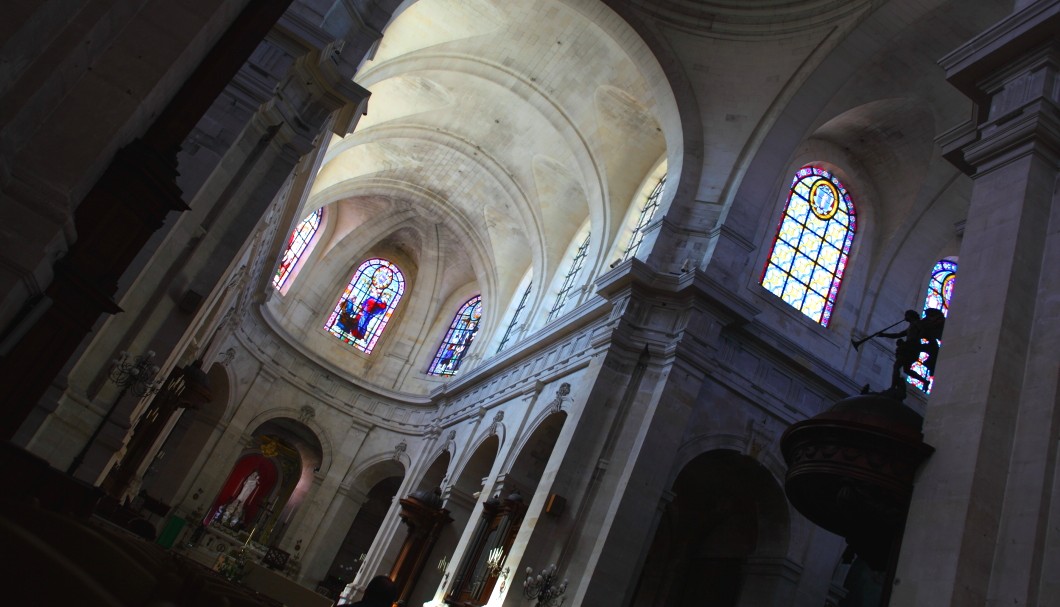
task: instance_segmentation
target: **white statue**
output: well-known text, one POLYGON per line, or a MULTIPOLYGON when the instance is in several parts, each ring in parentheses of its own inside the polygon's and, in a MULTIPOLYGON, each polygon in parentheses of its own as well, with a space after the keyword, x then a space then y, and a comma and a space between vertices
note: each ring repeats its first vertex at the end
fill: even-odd
POLYGON ((259 473, 255 469, 245 478, 239 491, 235 498, 228 503, 224 508, 225 512, 222 519, 223 524, 233 526, 243 520, 244 516, 244 508, 246 503, 253 498, 260 483, 259 473))

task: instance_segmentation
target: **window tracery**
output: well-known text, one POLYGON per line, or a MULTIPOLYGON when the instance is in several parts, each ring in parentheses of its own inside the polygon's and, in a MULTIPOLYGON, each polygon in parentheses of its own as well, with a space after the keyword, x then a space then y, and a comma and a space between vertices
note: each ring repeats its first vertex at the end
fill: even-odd
POLYGON ((338 338, 364 352, 370 354, 390 319, 404 292, 405 282, 403 274, 392 262, 379 258, 372 258, 362 263, 354 274, 324 326, 326 330, 338 338))
POLYGON ((796 173, 787 197, 784 214, 779 224, 771 253, 760 282, 763 287, 823 326, 827 326, 831 316, 847 262, 856 228, 854 206, 843 184, 835 177, 823 169, 815 166, 805 166, 796 173))

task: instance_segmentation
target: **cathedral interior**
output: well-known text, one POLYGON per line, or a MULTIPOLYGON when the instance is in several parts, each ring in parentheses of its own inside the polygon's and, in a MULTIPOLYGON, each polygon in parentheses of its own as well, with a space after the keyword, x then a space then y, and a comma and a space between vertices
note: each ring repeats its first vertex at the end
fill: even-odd
POLYGON ((0 504, 5 586, 20 604, 325 606, 356 601, 376 575, 393 579, 403 606, 827 607, 1060 606, 1060 0, 14 0, 0 25, 0 362, 5 492, 0 504))

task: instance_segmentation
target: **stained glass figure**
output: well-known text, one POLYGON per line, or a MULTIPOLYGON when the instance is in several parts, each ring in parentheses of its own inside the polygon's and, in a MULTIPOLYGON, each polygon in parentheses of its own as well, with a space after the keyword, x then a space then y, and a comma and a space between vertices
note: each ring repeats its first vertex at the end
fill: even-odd
POLYGON ((505 332, 499 344, 496 352, 499 353, 503 350, 510 339, 513 332, 518 325, 517 324, 522 312, 524 309, 533 285, 533 281, 531 280, 524 291, 519 303, 505 332))
POLYGON ((550 321, 559 315, 571 293, 576 279, 581 270, 587 255, 587 251, 590 241, 591 234, 587 233, 585 239, 576 252, 574 256, 570 267, 562 285, 557 294, 554 304, 547 317, 546 322, 550 321))
POLYGON ((622 260, 635 256, 644 236, 644 230, 651 221, 659 207, 661 194, 665 185, 666 175, 662 176, 647 198, 641 209, 637 222, 630 239, 629 243, 623 252, 622 260))
POLYGON ((374 258, 366 261, 360 265, 339 300, 324 327, 329 332, 367 354, 371 353, 404 292, 405 282, 402 272, 392 263, 384 259, 374 258))
MULTIPOLYGON (((937 262, 933 268, 924 303, 924 311, 931 309, 940 310, 944 316, 948 316, 948 310, 951 300, 956 279, 957 262, 949 259, 944 259, 937 262)), ((919 355, 919 360, 912 365, 912 369, 921 376, 927 378, 926 383, 911 376, 907 376, 907 382, 929 394, 934 380, 933 373, 935 362, 927 360, 932 356, 928 352, 924 352, 919 355)), ((937 358, 937 348, 941 346, 941 340, 937 340, 938 342, 933 349, 937 358)))
POLYGON ((827 326, 831 316, 847 262, 856 228, 854 206, 845 188, 839 180, 820 167, 807 166, 799 170, 794 177, 788 196, 784 214, 779 224, 772 251, 761 278, 762 286, 821 325, 827 326))
POLYGON ((323 214, 323 207, 306 217, 290 235, 285 249, 281 257, 280 263, 273 280, 274 287, 279 291, 284 286, 318 230, 320 226, 323 214))
POLYGON ((451 376, 455 374, 468 351, 478 329, 482 311, 481 296, 476 296, 463 304, 453 320, 428 370, 428 375, 451 376))

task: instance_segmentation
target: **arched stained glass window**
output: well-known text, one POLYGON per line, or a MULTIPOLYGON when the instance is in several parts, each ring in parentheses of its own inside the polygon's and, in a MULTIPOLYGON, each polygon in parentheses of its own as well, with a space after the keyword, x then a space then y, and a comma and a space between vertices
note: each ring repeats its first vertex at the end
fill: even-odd
POLYGON ((823 326, 828 325, 842 279, 856 228, 854 206, 845 188, 837 178, 819 167, 807 166, 797 172, 790 188, 784 214, 780 222, 770 257, 764 269, 761 281, 762 286, 823 326))
POLYGON ((531 280, 524 291, 517 307, 513 314, 512 318, 499 344, 496 352, 499 353, 503 350, 510 339, 514 330, 518 325, 518 321, 526 304, 534 282, 531 280))
MULTIPOLYGON (((939 309, 944 316, 948 316, 948 310, 951 300, 956 279, 957 267, 957 262, 951 259, 943 259, 935 264, 930 278, 924 303, 924 311, 931 309, 939 309)), ((928 380, 924 382, 914 377, 907 375, 907 382, 929 394, 933 383, 934 362, 928 360, 931 355, 927 352, 921 352, 919 360, 912 365, 912 370, 928 380)), ((941 340, 938 345, 941 346, 941 340)))
POLYGON ((660 205, 660 199, 666 179, 665 173, 650 193, 641 209, 636 225, 633 230, 629 243, 623 252, 622 260, 626 260, 635 255, 644 237, 644 230, 653 218, 660 205))
POLYGON ((404 292, 405 282, 402 272, 392 263, 384 259, 374 258, 366 261, 360 265, 339 300, 324 327, 328 331, 343 341, 352 345, 367 354, 371 353, 404 292))
POLYGON ((273 279, 274 287, 279 290, 283 288, 320 226, 324 208, 320 208, 305 218, 290 235, 285 249, 281 257, 278 269, 273 279))
POLYGON ((547 317, 546 322, 550 321, 557 317, 564 307, 567 300, 570 296, 576 279, 581 270, 587 255, 587 251, 590 241, 591 234, 587 233, 584 240, 573 257, 571 265, 560 289, 557 294, 554 304, 547 317))
POLYGON ((428 375, 451 376, 455 374, 468 351, 477 331, 482 311, 481 296, 476 296, 463 304, 455 316, 428 370, 428 375))

